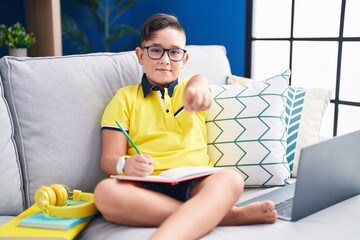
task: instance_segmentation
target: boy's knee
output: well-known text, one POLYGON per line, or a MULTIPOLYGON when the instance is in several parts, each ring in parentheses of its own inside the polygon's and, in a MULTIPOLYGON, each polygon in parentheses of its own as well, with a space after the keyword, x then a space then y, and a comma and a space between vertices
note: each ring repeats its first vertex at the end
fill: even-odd
POLYGON ((108 191, 113 191, 111 188, 111 179, 105 179, 100 182, 99 182, 95 188, 94 193, 94 198, 95 204, 98 210, 101 211, 102 211, 103 206, 107 206, 106 205, 105 201, 109 199, 110 198, 106 194, 110 192, 108 191))
POLYGON ((118 213, 121 213, 121 207, 118 207, 123 205, 121 202, 121 198, 117 197, 119 193, 121 195, 122 188, 118 186, 117 180, 108 178, 103 180, 97 184, 94 191, 94 195, 95 205, 99 211, 102 215, 104 219, 108 221, 113 222, 115 221, 114 214, 114 209, 118 209, 118 213))
POLYGON ((241 174, 237 171, 232 169, 226 168, 225 168, 218 172, 218 173, 224 176, 223 179, 228 180, 226 181, 231 181, 233 183, 239 184, 243 184, 244 180, 241 174))
POLYGON ((239 191, 239 195, 243 193, 245 185, 243 176, 241 175, 239 171, 232 170, 233 178, 233 179, 236 184, 235 183, 235 188, 239 191))
POLYGON ((237 171, 230 169, 224 169, 219 172, 219 175, 221 175, 219 178, 221 182, 222 187, 223 187, 232 192, 236 195, 240 195, 243 191, 244 187, 244 180, 241 174, 237 171))

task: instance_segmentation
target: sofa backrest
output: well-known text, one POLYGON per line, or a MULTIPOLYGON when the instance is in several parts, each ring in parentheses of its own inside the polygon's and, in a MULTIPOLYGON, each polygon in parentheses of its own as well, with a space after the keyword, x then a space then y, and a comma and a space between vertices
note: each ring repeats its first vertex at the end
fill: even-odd
MULTIPOLYGON (((23 58, 5 57, 0 60, 0 74, 2 81, 1 91, 2 95, 0 104, 1 112, 0 125, 1 129, 0 147, 6 146, 6 151, 0 151, 1 192, 0 201, 0 214, 14 215, 34 203, 33 197, 39 185, 49 185, 55 183, 67 184, 72 189, 80 189, 84 191, 92 191, 97 183, 106 176, 101 172, 99 163, 101 148, 101 138, 100 121, 104 108, 114 95, 117 89, 126 85, 139 83, 143 72, 142 67, 138 65, 135 53, 131 51, 118 53, 101 53, 53 57, 23 58), (10 109, 11 117, 7 114, 10 109)), ((206 75, 212 84, 218 84, 225 83, 226 78, 231 74, 225 48, 221 46, 187 46, 190 56, 188 64, 184 68, 181 78, 198 73, 206 75)))
POLYGON ((180 79, 196 74, 202 74, 206 76, 210 84, 225 84, 227 77, 231 76, 231 71, 228 59, 227 59, 225 47, 221 46, 189 46, 185 49, 187 49, 189 53, 189 59, 182 72, 179 78, 180 79))

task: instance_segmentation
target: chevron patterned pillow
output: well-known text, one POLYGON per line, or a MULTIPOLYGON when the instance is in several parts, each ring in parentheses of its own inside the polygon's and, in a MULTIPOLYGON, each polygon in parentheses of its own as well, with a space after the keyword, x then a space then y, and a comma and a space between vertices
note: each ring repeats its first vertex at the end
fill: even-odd
POLYGON ((323 89, 307 89, 289 86, 287 94, 286 112, 287 140, 287 158, 292 176, 296 178, 301 148, 315 143, 319 141, 319 137, 321 124, 325 111, 330 101, 331 91, 323 89))
MULTIPOLYGON (((301 148, 315 143, 319 141, 319 137, 322 120, 331 97, 331 91, 329 90, 312 88, 308 89, 297 87, 289 86, 286 95, 286 113, 285 118, 287 133, 287 148, 286 155, 289 165, 292 177, 296 177, 299 161, 301 148)), ((231 75, 226 82, 230 85, 256 81, 252 79, 231 75)))
POLYGON ((287 134, 285 120, 285 105, 288 82, 290 71, 288 71, 263 81, 249 81, 241 84, 229 85, 212 85, 211 88, 213 95, 213 104, 209 111, 206 122, 208 134, 208 151, 211 159, 214 163, 216 167, 228 167, 236 169, 241 172, 244 177, 246 186, 269 186, 284 185, 290 176, 290 171, 288 162, 286 158, 287 134))

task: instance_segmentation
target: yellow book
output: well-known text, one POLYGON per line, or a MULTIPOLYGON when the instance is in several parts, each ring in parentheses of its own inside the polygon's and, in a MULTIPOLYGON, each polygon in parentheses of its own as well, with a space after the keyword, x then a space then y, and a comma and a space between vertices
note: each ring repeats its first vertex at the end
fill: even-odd
POLYGON ((23 212, 6 223, 0 226, 0 238, 19 238, 23 239, 30 238, 35 238, 58 239, 74 239, 86 226, 92 219, 91 218, 79 224, 74 227, 67 230, 60 230, 46 229, 34 228, 20 227, 19 224, 20 219, 27 217, 36 213, 40 211, 40 210, 35 204, 23 212))

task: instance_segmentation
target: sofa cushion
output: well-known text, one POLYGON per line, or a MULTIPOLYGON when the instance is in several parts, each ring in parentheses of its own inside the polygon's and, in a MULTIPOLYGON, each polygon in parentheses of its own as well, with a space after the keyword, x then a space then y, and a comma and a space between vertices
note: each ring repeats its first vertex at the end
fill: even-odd
POLYGON ((34 194, 40 185, 49 185, 55 183, 65 184, 72 189, 79 189, 92 192, 95 186, 104 176, 100 168, 101 137, 100 120, 105 107, 115 93, 117 89, 125 85, 137 83, 141 79, 142 71, 133 52, 126 52, 122 53, 108 54, 104 53, 58 57, 26 58, 18 58, 6 57, 2 59, 2 73, 5 92, 13 118, 15 130, 15 136, 23 172, 25 195, 27 207, 34 203, 34 194))
POLYGON ((286 159, 286 136, 285 113, 285 95, 287 90, 290 73, 291 72, 287 71, 279 75, 260 82, 250 81, 243 84, 229 85, 215 85, 211 86, 214 97, 213 104, 209 111, 207 118, 208 142, 208 148, 211 160, 214 162, 216 167, 229 167, 237 169, 241 172, 245 179, 246 186, 263 186, 284 185, 289 178, 290 174, 288 163, 286 159))
MULTIPOLYGON (((352 240, 358 240, 360 235, 360 228, 357 226, 360 221, 360 195, 354 197, 302 219, 301 221, 293 222, 279 220, 274 224, 262 224, 243 226, 219 226, 201 238, 203 240, 236 240, 240 239, 263 240, 288 240, 290 235, 295 240, 313 239, 320 240, 337 240, 341 239, 352 240), (249 236, 247 238, 239 236, 249 236)), ((156 229, 151 227, 132 227, 106 222, 103 218, 99 216, 92 221, 85 230, 80 233, 76 239, 81 240, 102 240, 125 239, 149 239, 151 235, 156 229)), ((244 197, 240 201, 245 201, 251 198, 265 193, 274 190, 274 188, 267 188, 244 197)))
POLYGON ((0 136, 0 215, 16 215, 22 211, 24 206, 23 199, 22 185, 21 170, 17 153, 17 151, 13 136, 14 134, 14 129, 12 123, 12 121, 7 103, 4 97, 4 91, 2 82, 0 81, 0 127, 1 131, 0 136))

